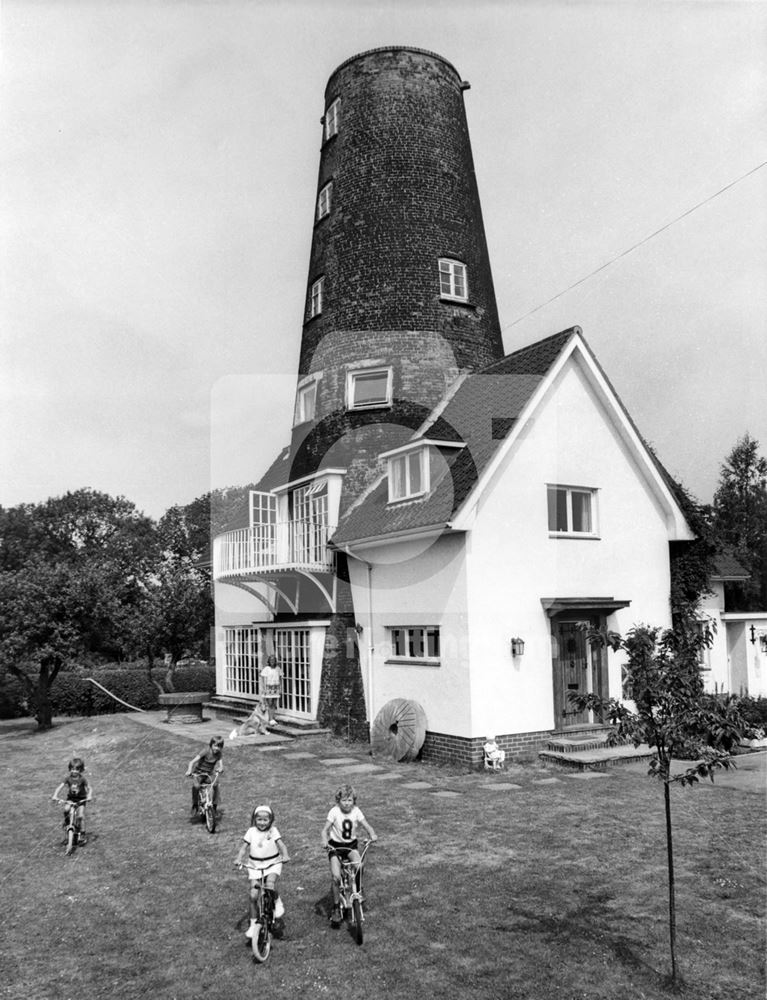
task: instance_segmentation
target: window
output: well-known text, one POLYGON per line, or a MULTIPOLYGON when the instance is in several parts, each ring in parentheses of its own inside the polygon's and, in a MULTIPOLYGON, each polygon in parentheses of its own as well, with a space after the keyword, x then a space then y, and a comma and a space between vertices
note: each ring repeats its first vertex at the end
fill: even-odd
POLYGON ((449 259, 439 259, 440 297, 461 301, 467 301, 468 297, 467 282, 467 270, 465 265, 455 260, 449 259))
POLYGON ((428 489, 428 466, 426 449, 421 449, 391 458, 389 462, 388 482, 389 486, 389 502, 400 500, 424 494, 428 489))
POLYGON ((391 405, 391 368, 349 372, 347 386, 348 409, 361 409, 391 405))
POLYGON ((596 490, 558 486, 549 486, 547 491, 548 495, 548 528, 550 533, 592 535, 596 535, 596 490))
POLYGON ((295 425, 310 421, 314 419, 316 404, 317 383, 315 379, 298 388, 296 400, 295 420, 294 421, 295 425))
POLYGON ((340 98, 336 98, 328 107, 325 113, 324 126, 324 137, 326 141, 338 133, 340 121, 340 98))
POLYGON ((422 660, 438 660, 440 656, 440 630, 438 626, 419 626, 417 627, 395 627, 390 629, 391 639, 391 657, 397 659, 422 660))
POLYGON ((318 221, 326 216, 330 213, 332 189, 333 185, 330 181, 319 192, 317 204, 317 213, 316 217, 318 221))
POLYGON ((311 286, 310 295, 310 318, 313 318, 321 314, 323 305, 323 295, 324 277, 317 279, 311 286))

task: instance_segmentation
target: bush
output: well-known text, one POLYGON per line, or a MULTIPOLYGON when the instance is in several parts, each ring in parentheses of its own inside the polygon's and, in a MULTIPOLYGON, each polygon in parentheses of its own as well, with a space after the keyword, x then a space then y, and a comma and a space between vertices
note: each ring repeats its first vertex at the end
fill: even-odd
POLYGON ((764 697, 754 698, 750 696, 744 696, 738 700, 738 706, 744 718, 752 727, 765 729, 767 727, 767 698, 764 697))
MULTIPOLYGON (((80 667, 60 672, 51 688, 51 702, 53 715, 81 715, 85 716, 131 710, 86 679, 92 678, 118 698, 139 709, 152 710, 158 708, 158 687, 147 675, 146 666, 140 662, 97 667, 80 667)), ((174 674, 174 684, 177 691, 215 691, 215 668, 200 662, 187 666, 179 667, 174 674)), ((26 704, 22 687, 17 679, 7 674, 0 684, 0 718, 13 718, 30 714, 30 709, 26 704)), ((162 684, 165 674, 164 668, 156 667, 153 672, 153 679, 162 684)))

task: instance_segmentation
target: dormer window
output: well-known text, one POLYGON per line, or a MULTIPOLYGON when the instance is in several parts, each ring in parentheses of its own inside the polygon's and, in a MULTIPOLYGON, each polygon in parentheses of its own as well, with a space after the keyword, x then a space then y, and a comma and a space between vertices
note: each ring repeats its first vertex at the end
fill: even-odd
POLYGON ((445 258, 439 260, 440 298, 464 302, 468 300, 467 267, 462 263, 453 259, 445 258))
POLYGON ((323 306, 323 298, 324 276, 314 282, 311 286, 310 294, 309 313, 309 318, 313 318, 321 314, 323 306))
POLYGON ((347 373, 347 408, 353 410, 390 406, 392 397, 392 371, 390 367, 369 369, 347 373))
POLYGON ((311 381, 298 387, 296 399, 296 404, 294 425, 298 425, 313 420, 315 415, 316 405, 317 381, 313 378, 311 381))
POLYGON ((429 471, 427 450, 424 446, 416 450, 388 458, 388 467, 389 503, 420 496, 428 491, 429 471))
POLYGON ((324 126, 324 139, 326 141, 338 133, 340 121, 340 98, 336 98, 328 107, 325 113, 324 126))
POLYGON ((329 181, 319 192, 317 204, 317 213, 316 217, 318 221, 326 216, 330 214, 332 190, 333 184, 329 181))

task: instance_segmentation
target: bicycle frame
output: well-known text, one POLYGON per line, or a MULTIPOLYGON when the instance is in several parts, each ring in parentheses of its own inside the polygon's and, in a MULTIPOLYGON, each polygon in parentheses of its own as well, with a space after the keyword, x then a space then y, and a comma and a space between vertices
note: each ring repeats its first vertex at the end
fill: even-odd
POLYGON ((63 805, 65 809, 66 817, 67 843, 66 854, 69 855, 73 853, 78 841, 81 831, 81 816, 79 813, 80 808, 85 806, 86 799, 78 802, 68 799, 66 800, 58 798, 55 801, 63 805))
MULTIPOLYGON (((258 868, 259 877, 255 884, 257 895, 255 902, 255 913, 256 927, 251 940, 253 955, 257 962, 264 962, 269 957, 274 924, 274 896, 271 892, 267 892, 268 888, 267 880, 269 871, 285 861, 281 858, 264 868, 258 868)), ((249 872, 255 870, 245 865, 238 866, 249 872)))
POLYGON ((214 803, 214 789, 218 779, 218 773, 216 773, 213 778, 200 782, 197 792, 197 805, 198 813, 202 814, 207 828, 210 833, 214 833, 216 828, 217 818, 217 814, 214 803))
POLYGON ((329 855, 338 857, 341 869, 341 881, 339 886, 340 904, 342 911, 345 911, 346 919, 352 922, 355 938, 358 944, 362 944, 363 938, 363 926, 364 919, 361 875, 364 859, 371 842, 367 840, 357 860, 350 860, 346 857, 341 857, 338 849, 328 848, 329 855))

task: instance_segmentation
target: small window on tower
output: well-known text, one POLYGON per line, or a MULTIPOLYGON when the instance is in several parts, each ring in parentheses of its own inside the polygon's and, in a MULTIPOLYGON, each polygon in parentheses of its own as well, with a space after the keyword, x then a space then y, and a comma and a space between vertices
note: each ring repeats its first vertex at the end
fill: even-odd
POLYGON ((323 306, 323 295, 324 277, 320 277, 311 285, 310 296, 309 318, 313 318, 321 314, 323 306))
POLYGON ((317 383, 314 379, 298 388, 296 398, 295 425, 313 420, 315 415, 316 405, 317 383))
POLYGON ((386 406, 391 405, 391 385, 392 375, 391 368, 383 368, 354 372, 350 372, 347 377, 347 405, 349 409, 361 409, 386 406))
POLYGON ((325 113, 324 124, 324 137, 326 141, 338 133, 340 120, 340 98, 336 98, 328 107, 325 113))
POLYGON ((328 182, 319 192, 317 206, 317 221, 330 214, 332 190, 332 182, 328 182))
POLYGON ((467 301, 468 297, 467 276, 467 270, 464 264, 456 260, 444 258, 439 260, 440 297, 460 301, 467 301))

